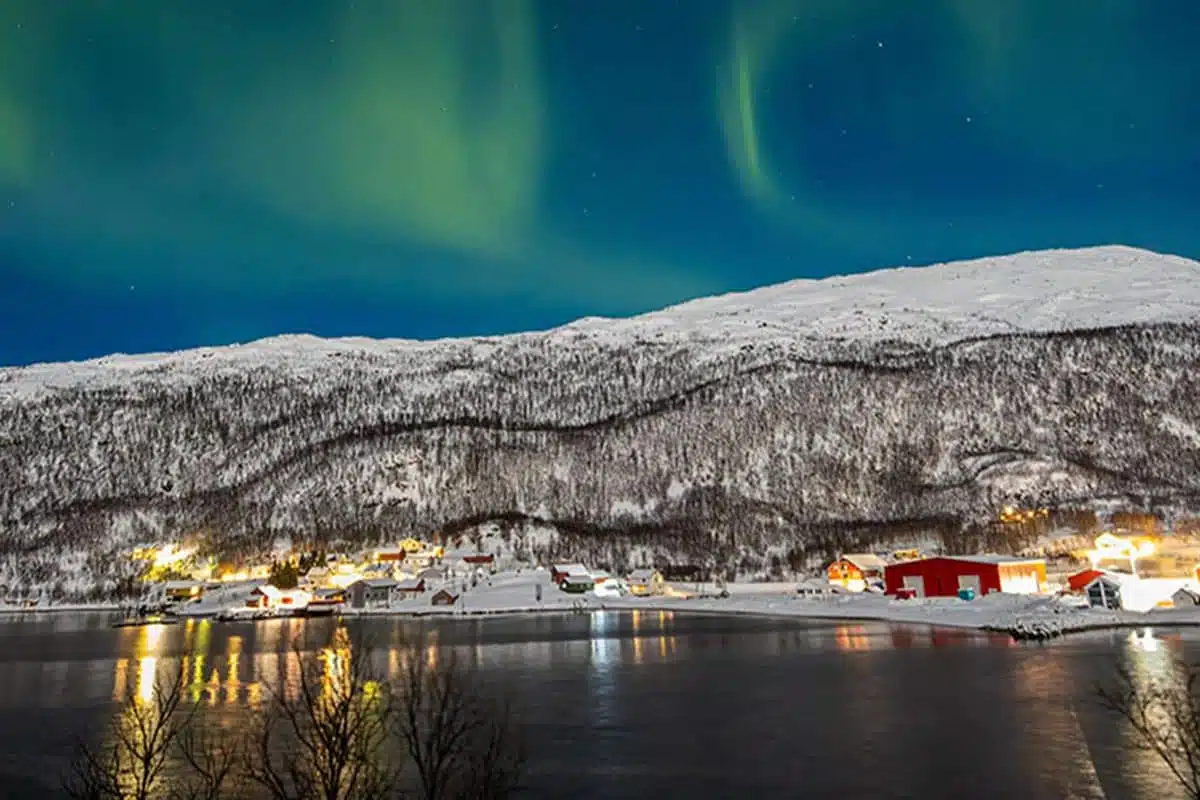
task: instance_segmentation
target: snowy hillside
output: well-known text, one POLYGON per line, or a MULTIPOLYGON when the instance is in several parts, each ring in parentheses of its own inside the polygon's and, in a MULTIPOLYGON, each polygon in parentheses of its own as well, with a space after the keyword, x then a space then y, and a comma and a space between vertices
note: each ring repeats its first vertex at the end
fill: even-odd
POLYGON ((367 539, 459 528, 493 518, 557 528, 560 548, 585 550, 639 542, 682 559, 737 559, 741 553, 816 551, 905 522, 945 526, 991 518, 1002 504, 1158 506, 1187 513, 1200 505, 1200 264, 1128 247, 1038 253, 781 285, 693 302, 623 321, 589 318, 545 333, 425 342, 284 336, 240 346, 0 370, 0 583, 23 584, 60 569, 50 555, 70 551, 88 574, 103 573, 115 548, 142 540, 200 533, 219 549, 256 549, 279 534, 367 539))

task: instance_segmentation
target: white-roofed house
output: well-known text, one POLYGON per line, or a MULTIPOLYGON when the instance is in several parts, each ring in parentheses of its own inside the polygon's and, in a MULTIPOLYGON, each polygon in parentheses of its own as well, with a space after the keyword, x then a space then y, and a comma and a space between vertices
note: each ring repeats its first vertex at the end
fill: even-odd
POLYGON ((1171 607, 1176 604, 1176 597, 1180 591, 1190 586, 1191 581, 1186 579, 1154 578, 1141 578, 1129 574, 1109 572, 1095 578, 1085 589, 1089 606, 1102 608, 1144 612, 1154 608, 1171 607))
POLYGON ((1200 586, 1194 585, 1181 586, 1171 597, 1172 603, 1174 607, 1194 607, 1200 605, 1200 586))
POLYGON ((590 579, 590 572, 583 564, 575 563, 565 563, 563 564, 554 564, 551 568, 551 578, 553 582, 560 584, 569 577, 590 579))
POLYGON ((883 583, 887 562, 879 556, 871 553, 851 553, 842 555, 827 567, 828 581, 851 591, 862 592, 870 585, 883 583))
POLYGON ((345 591, 350 607, 358 609, 390 606, 392 590, 397 586, 397 582, 389 577, 376 577, 374 578, 362 578, 350 584, 345 591))
POLYGON ((638 596, 648 596, 662 594, 664 585, 663 575, 658 570, 650 568, 644 568, 632 571, 627 578, 626 583, 631 594, 638 596))

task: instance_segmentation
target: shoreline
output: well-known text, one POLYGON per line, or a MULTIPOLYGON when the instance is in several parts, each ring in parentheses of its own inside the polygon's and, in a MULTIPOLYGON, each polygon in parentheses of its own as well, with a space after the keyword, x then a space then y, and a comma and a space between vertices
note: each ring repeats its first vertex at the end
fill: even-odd
MULTIPOLYGON (((409 609, 398 607, 346 610, 332 617, 344 619, 398 618, 459 620, 468 618, 531 617, 545 614, 576 615, 604 612, 630 613, 640 611, 839 623, 885 623, 1013 635, 1032 626, 1051 632, 1045 639, 1092 631, 1174 627, 1200 627, 1200 609, 1165 609, 1146 612, 1108 611, 1074 608, 1056 602, 1053 598, 1034 598, 1006 596, 1002 599, 966 601, 932 598, 921 601, 896 601, 875 596, 808 600, 789 595, 757 592, 733 598, 609 598, 513 607, 471 607, 427 606, 409 609)), ((52 614, 111 615, 120 613, 125 607, 113 604, 82 604, 25 608, 0 608, 0 618, 52 614)), ((209 613, 175 616, 177 622, 192 619, 213 619, 209 613)), ((272 619, 319 619, 323 617, 280 617, 243 621, 255 623, 272 619)))

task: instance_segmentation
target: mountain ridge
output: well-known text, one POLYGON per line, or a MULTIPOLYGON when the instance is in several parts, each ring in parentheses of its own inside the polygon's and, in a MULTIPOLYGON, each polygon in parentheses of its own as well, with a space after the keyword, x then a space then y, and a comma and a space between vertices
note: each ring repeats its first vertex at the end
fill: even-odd
MULTIPOLYGON (((121 574, 119 550, 139 541, 202 535, 215 552, 254 552, 282 534, 303 541, 373 541, 502 523, 535 543, 541 557, 576 554, 607 563, 703 561, 751 574, 780 557, 798 565, 845 546, 867 546, 890 531, 939 536, 947 547, 1008 546, 1006 538, 986 524, 1005 503, 1058 508, 1143 508, 1176 515, 1200 512, 1200 264, 1123 247, 1007 256, 1010 272, 972 278, 997 260, 888 272, 883 289, 899 313, 922 292, 935 301, 896 337, 861 325, 840 306, 815 307, 811 294, 828 299, 829 289, 768 287, 751 294, 777 324, 759 328, 742 294, 711 298, 624 320, 585 320, 545 332, 491 338, 421 342, 278 337, 246 345, 0 370, 0 585, 53 584, 65 558, 82 577, 62 590, 73 597, 110 589, 121 574), (1036 265, 1049 261, 1083 304, 1051 313, 1027 305, 1000 322, 972 310, 1003 301, 982 293, 970 313, 957 313, 925 288, 931 279, 950 281, 953 297, 975 294, 990 281, 1020 297, 1037 299, 1036 265), (1102 294, 1125 282, 1128 290, 1113 299, 1102 294)), ((835 287, 851 308, 871 293, 835 287)))

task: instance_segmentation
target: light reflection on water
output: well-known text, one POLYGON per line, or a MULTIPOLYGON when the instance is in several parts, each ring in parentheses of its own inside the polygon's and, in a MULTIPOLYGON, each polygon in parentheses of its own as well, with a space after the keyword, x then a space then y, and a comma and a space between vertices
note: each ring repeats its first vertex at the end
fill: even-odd
MULTIPOLYGON (((587 777, 603 781, 630 772, 670 774, 714 747, 740 752, 744 741, 758 748, 740 756, 760 775, 772 775, 767 758, 787 738, 789 759, 809 749, 835 769, 847 752, 879 772, 905 774, 906 766, 958 752, 944 766, 961 772, 979 768, 970 740, 979 737, 1038 788, 1024 797, 1097 797, 1124 773, 1141 776, 1134 787, 1108 788, 1109 797, 1170 796, 1160 767, 1147 755, 1127 750, 1128 733, 1090 708, 1092 687, 1120 662, 1139 674, 1168 676, 1173 653, 1200 650, 1200 636, 1130 631, 1066 639, 1046 646, 1015 645, 1010 639, 978 633, 869 623, 806 624, 684 615, 658 610, 525 619, 421 621, 373 620, 361 626, 373 635, 376 663, 391 679, 399 676, 411 654, 435 664, 451 650, 492 677, 518 682, 540 735, 538 762, 547 786, 587 777), (674 742, 678 730, 702 730, 715 715, 725 721, 689 750, 674 742), (814 720, 836 718, 835 729, 814 720)), ((155 678, 182 674, 192 697, 226 715, 262 703, 265 687, 278 686, 295 698, 303 659, 321 660, 327 674, 336 674, 347 652, 330 638, 334 625, 316 619, 221 625, 199 619, 173 625, 114 630, 98 628, 54 637, 28 636, 26 648, 0 653, 0 724, 21 719, 22 708, 63 709, 64 720, 88 720, 88 705, 126 698, 149 699, 155 678)), ((717 762, 693 770, 697 779, 737 781, 717 762)), ((15 757, 37 760, 61 745, 43 742, 39 750, 15 757)), ((236 725, 235 716, 217 716, 218 725, 236 725)), ((14 637, 26 635, 10 624, 14 637)))

